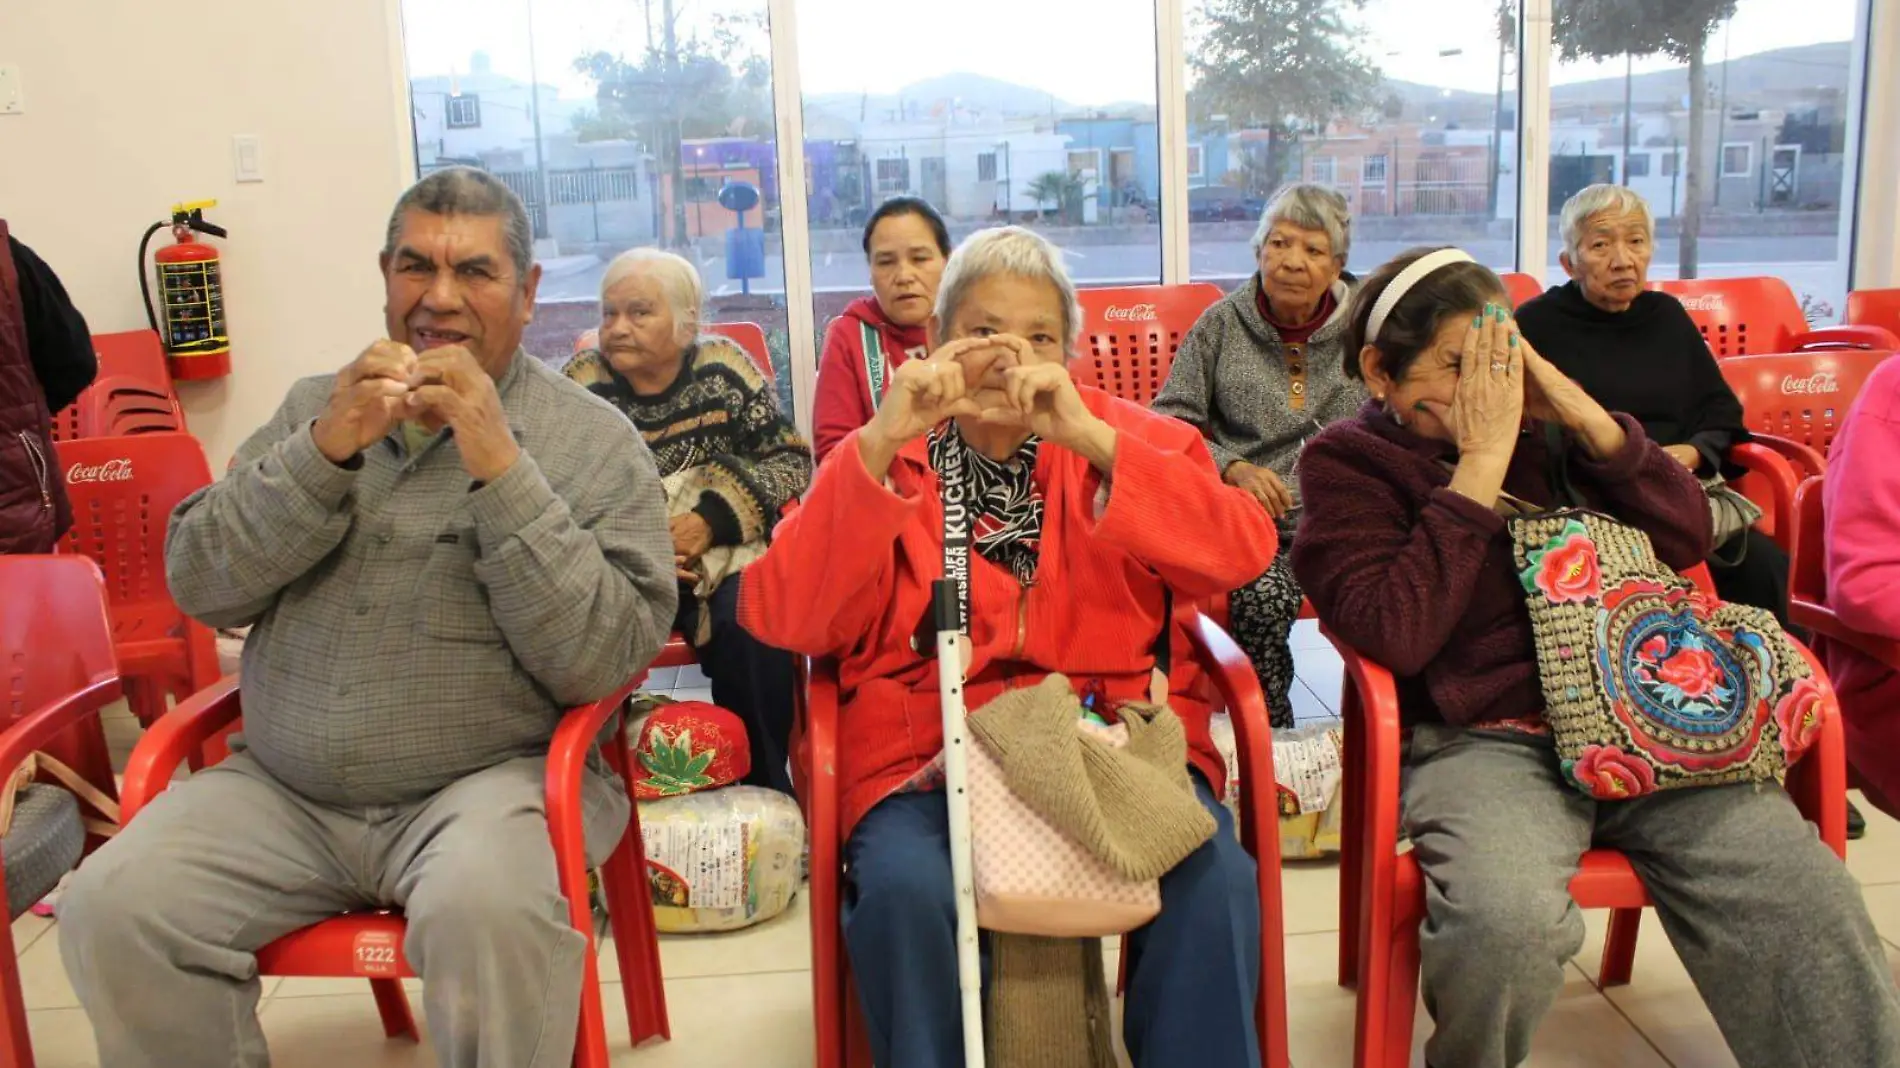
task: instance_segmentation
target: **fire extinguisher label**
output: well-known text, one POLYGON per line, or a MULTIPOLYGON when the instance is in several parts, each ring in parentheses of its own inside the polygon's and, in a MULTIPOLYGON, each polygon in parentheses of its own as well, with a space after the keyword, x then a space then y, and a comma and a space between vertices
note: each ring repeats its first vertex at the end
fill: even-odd
POLYGON ((219 262, 213 261, 158 263, 157 268, 162 296, 168 349, 172 355, 204 355, 228 351, 229 345, 225 324, 219 262))

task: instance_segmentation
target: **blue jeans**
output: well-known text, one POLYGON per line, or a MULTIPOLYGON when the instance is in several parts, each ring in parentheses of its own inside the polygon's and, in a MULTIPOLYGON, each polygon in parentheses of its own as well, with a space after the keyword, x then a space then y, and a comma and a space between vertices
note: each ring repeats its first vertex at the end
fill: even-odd
MULTIPOLYGON (((960 1068, 964 1064, 956 958, 954 909, 946 803, 942 792, 897 794, 883 800, 863 818, 847 843, 842 913, 843 932, 877 1068, 960 1068)), ((1259 976, 1260 917, 1255 864, 1236 839, 1231 817, 1198 774, 1193 776, 1198 797, 1218 821, 1215 835, 1161 879, 1162 909, 1157 919, 1129 935, 1124 1039, 1136 1068, 1257 1068, 1260 1060, 1254 1013, 1259 976)))

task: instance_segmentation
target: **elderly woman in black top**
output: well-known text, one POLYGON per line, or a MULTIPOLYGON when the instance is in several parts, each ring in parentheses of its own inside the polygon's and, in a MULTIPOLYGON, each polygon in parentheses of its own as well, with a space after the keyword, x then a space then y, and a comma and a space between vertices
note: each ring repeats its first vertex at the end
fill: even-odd
MULTIPOLYGON (((1647 205, 1640 196, 1623 186, 1593 185, 1577 193, 1563 206, 1560 223, 1564 246, 1559 261, 1572 280, 1524 304, 1515 315, 1525 339, 1608 410, 1627 412, 1640 421, 1649 437, 1699 477, 1738 477, 1743 471, 1728 459, 1731 448, 1750 439, 1739 402, 1724 380, 1700 332, 1676 298, 1646 288, 1655 228, 1647 205)), ((1727 600, 1768 609, 1786 622, 1789 557, 1771 539, 1752 527, 1728 537, 1708 560, 1719 594, 1727 600)))
POLYGON ((645 248, 625 252, 609 264, 602 280, 600 348, 577 354, 564 371, 626 414, 654 457, 668 495, 670 526, 681 587, 679 614, 674 625, 695 644, 715 702, 739 715, 747 727, 752 766, 744 782, 792 792, 786 759, 793 712, 794 667, 791 655, 763 644, 737 623, 738 572, 762 554, 781 509, 808 488, 813 471, 809 447, 778 408, 769 381, 741 348, 723 337, 699 334, 702 287, 695 267, 676 254, 645 248))

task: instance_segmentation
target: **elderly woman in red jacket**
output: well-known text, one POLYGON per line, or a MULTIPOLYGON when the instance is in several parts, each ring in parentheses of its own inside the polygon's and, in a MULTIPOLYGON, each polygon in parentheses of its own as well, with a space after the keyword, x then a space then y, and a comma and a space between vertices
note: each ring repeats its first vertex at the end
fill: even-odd
POLYGON ((1856 883, 1778 788, 1741 784, 1670 790, 1621 801, 1596 801, 1565 783, 1546 722, 1530 619, 1500 504, 1505 494, 1539 508, 1558 500, 1541 423, 1560 426, 1570 482, 1590 505, 1646 532, 1663 563, 1684 570, 1707 557, 1711 516, 1698 481, 1625 414, 1610 414, 1522 340, 1499 278, 1456 249, 1407 252, 1365 281, 1350 310, 1348 372, 1364 379, 1374 399, 1359 414, 1314 438, 1302 455, 1303 520, 1293 568, 1322 621, 1349 644, 1396 672, 1408 728, 1401 814, 1424 875, 1427 905, 1421 940, 1424 998, 1436 1025, 1425 1055, 1438 1068, 1511 1068, 1525 1062, 1534 1030, 1563 987, 1567 962, 1581 950, 1586 926, 1567 889, 1583 852, 1594 844, 1619 849, 1630 859, 1738 1062, 1745 1067, 1900 1064, 1900 1001, 1856 883))
MULTIPOLYGON (((948 1068, 963 1064, 946 807, 926 772, 942 747, 936 664, 912 640, 924 627, 942 560, 941 488, 936 474, 951 451, 959 452, 975 508, 970 584, 969 708, 1060 671, 1114 704, 1147 698, 1171 592, 1185 603, 1229 590, 1263 571, 1276 550, 1274 529, 1246 492, 1222 485, 1203 442, 1192 428, 1072 382, 1064 366, 1081 324, 1074 291, 1057 251, 1038 235, 1012 226, 976 234, 950 258, 936 308, 938 351, 902 365, 874 419, 844 439, 766 555, 744 572, 740 621, 770 645, 838 660, 843 734, 838 770, 848 833, 844 931, 877 1062, 886 1068, 948 1068)), ((1169 704, 1186 725, 1199 796, 1221 825, 1216 835, 1162 880, 1162 914, 1131 938, 1126 1040, 1136 1064, 1238 1068, 1259 1063, 1253 1017, 1259 919, 1252 866, 1209 784, 1224 781, 1202 702, 1176 695, 1169 704)), ((1175 670, 1174 694, 1188 689, 1187 671, 1175 670)))

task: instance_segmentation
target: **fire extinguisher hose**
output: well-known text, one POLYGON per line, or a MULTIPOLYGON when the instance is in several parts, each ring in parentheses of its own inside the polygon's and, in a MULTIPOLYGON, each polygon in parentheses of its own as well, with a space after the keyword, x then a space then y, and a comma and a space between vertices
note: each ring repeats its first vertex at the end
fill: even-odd
POLYGON ((159 335, 162 342, 170 340, 159 329, 156 313, 153 307, 147 268, 147 255, 150 241, 157 232, 167 226, 167 222, 161 221, 150 226, 141 239, 138 254, 138 272, 144 306, 147 314, 148 322, 153 332, 159 335))

